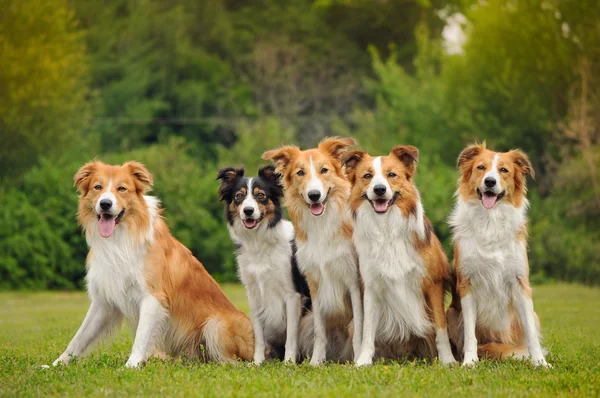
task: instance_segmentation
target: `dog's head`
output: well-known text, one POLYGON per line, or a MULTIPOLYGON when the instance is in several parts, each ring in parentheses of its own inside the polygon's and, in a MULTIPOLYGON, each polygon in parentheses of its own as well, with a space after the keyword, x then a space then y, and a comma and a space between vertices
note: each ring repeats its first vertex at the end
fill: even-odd
POLYGON ((414 210, 419 199, 417 191, 412 182, 412 178, 416 170, 416 165, 418 158, 418 149, 408 145, 394 147, 387 156, 372 157, 364 151, 359 150, 349 151, 344 154, 342 162, 345 166, 348 177, 352 185, 351 198, 351 206, 354 212, 366 201, 371 205, 375 213, 384 214, 395 204, 407 215, 414 210))
POLYGON ((492 151, 486 148, 486 143, 469 146, 464 149, 459 156, 457 164, 461 174, 459 181, 459 193, 464 201, 479 200, 486 209, 491 209, 503 199, 519 207, 526 195, 526 174, 534 175, 534 171, 526 154, 519 150, 513 150, 502 153, 492 151))
POLYGON ((273 165, 267 165, 259 168, 257 177, 244 177, 244 168, 222 168, 217 175, 217 180, 221 180, 219 191, 219 198, 226 203, 225 211, 228 222, 232 226, 237 222, 241 223, 246 229, 255 229, 263 222, 271 227, 277 224, 282 218, 281 198, 283 197, 283 188, 280 181, 280 176, 273 165))
POLYGON ((347 190, 349 185, 346 179, 340 162, 342 154, 348 146, 355 145, 355 140, 351 138, 334 137, 327 138, 320 142, 317 148, 303 151, 294 146, 286 146, 265 152, 262 156, 264 160, 273 160, 278 171, 282 174, 286 192, 287 203, 291 211, 302 211, 299 209, 308 209, 313 216, 319 216, 323 214, 329 201, 341 198, 347 190))
POLYGON ((101 236, 108 239, 120 224, 126 224, 132 227, 141 228, 148 218, 147 205, 143 196, 151 187, 153 180, 152 176, 142 164, 137 162, 128 162, 122 165, 108 165, 98 161, 88 163, 80 168, 74 177, 74 184, 80 193, 78 211, 79 222, 86 229, 91 228, 96 224, 101 236))

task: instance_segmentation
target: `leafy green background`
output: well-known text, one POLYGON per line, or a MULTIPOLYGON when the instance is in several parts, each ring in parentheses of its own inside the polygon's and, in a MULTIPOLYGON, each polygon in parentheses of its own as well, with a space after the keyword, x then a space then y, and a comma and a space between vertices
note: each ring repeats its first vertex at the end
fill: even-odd
POLYGON ((76 196, 71 177, 84 162, 94 159, 115 163, 133 159, 146 163, 156 178, 154 193, 162 199, 169 227, 219 281, 235 281, 235 265, 214 178, 220 166, 245 164, 251 174, 261 164, 260 153, 285 142, 310 147, 329 134, 351 135, 367 150, 384 155, 394 144, 414 144, 421 150, 417 181, 428 214, 450 254, 451 244, 447 221, 458 176, 454 162, 463 146, 480 139, 499 151, 518 147, 529 153, 536 170, 536 180, 530 182, 531 218, 530 264, 534 280, 558 279, 596 284, 600 281, 600 181, 597 173, 600 160, 600 4, 595 0, 411 0, 403 1, 381 0, 114 0, 1 0, 0 34, 0 289, 77 289, 83 287, 86 246, 75 220, 76 196), (452 16, 463 16, 462 30, 467 37, 459 53, 449 53, 442 35, 452 16))

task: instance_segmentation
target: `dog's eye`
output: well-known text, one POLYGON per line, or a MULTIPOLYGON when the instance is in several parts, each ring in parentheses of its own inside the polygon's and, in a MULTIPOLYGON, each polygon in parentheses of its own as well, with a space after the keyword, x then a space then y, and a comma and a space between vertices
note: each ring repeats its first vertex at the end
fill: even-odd
POLYGON ((119 186, 118 189, 119 192, 126 192, 127 190, 127 188, 123 186, 119 186))
POLYGON ((484 170, 485 168, 485 166, 484 165, 480 165, 476 168, 479 170, 484 170))
POLYGON ((235 198, 237 200, 241 200, 243 198, 243 194, 241 192, 237 192, 239 193, 236 193, 235 198))
POLYGON ((362 177, 365 179, 370 179, 372 178, 372 174, 368 173, 367 173, 362 177))
POLYGON ((298 170, 296 174, 298 176, 304 176, 305 174, 306 173, 302 170, 298 170))
POLYGON ((321 174, 326 174, 328 171, 328 169, 324 167, 321 169, 321 174))
POLYGON ((260 200, 264 200, 265 198, 265 194, 261 192, 262 193, 258 193, 257 195, 257 198, 260 200))
POLYGON ((398 176, 393 172, 389 172, 388 175, 388 177, 392 178, 398 176))
POLYGON ((508 173, 508 170, 505 168, 503 167, 499 170, 504 173, 508 173))
POLYGON ((94 190, 101 190, 102 188, 103 187, 99 184, 95 186, 94 185, 94 190))

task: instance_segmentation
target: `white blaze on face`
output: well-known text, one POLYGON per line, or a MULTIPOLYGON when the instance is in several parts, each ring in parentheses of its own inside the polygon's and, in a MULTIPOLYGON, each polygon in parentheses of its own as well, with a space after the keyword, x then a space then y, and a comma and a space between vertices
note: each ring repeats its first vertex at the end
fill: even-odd
POLYGON ((246 228, 251 229, 255 227, 257 223, 257 220, 261 217, 260 210, 258 204, 253 195, 252 182, 253 184, 253 178, 249 178, 247 185, 247 193, 245 198, 241 204, 239 208, 239 213, 240 217, 246 228), (251 214, 247 215, 245 212, 246 208, 248 210, 252 209, 251 214))
POLYGON ((96 202, 95 209, 99 217, 98 224, 100 235, 105 238, 109 238, 112 234, 116 226, 116 216, 118 215, 117 202, 115 195, 111 191, 112 183, 112 179, 111 179, 106 189, 106 191, 101 194, 96 202), (107 200, 111 202, 110 208, 106 209, 102 209, 100 203, 107 200))
POLYGON ((320 195, 319 203, 321 203, 326 199, 324 189, 323 183, 319 177, 312 159, 310 156, 309 160, 310 180, 306 187, 305 198, 310 204, 311 202, 307 194, 312 191, 318 191, 320 195))
POLYGON ((99 214, 106 212, 115 216, 117 213, 117 201, 115 195, 111 191, 112 183, 112 179, 111 179, 106 189, 106 191, 101 194, 98 199, 95 206, 96 213, 99 214), (101 200, 110 200, 112 206, 107 210, 103 210, 100 206, 101 200))
POLYGON ((316 168, 313 161, 311 156, 309 159, 309 167, 310 179, 303 196, 305 200, 309 205, 310 212, 315 216, 319 216, 323 214, 325 207, 323 203, 326 199, 327 192, 325 192, 324 186, 322 181, 318 176, 316 168), (309 195, 313 191, 319 192, 319 198, 315 202, 311 199, 309 195))
POLYGON ((480 183, 480 187, 479 187, 481 194, 482 202, 485 208, 489 209, 493 208, 497 201, 498 195, 502 193, 503 189, 501 185, 501 180, 500 175, 498 171, 498 161, 499 155, 496 153, 493 159, 491 168, 483 177, 480 183), (487 178, 494 179, 495 183, 492 187, 488 187, 485 182, 487 178))
POLYGON ((385 213, 389 207, 389 201, 393 198, 393 193, 388 181, 383 173, 382 164, 382 157, 376 157, 373 161, 372 165, 374 172, 373 177, 367 189, 367 198, 372 201, 375 211, 379 213, 385 213), (375 187, 381 187, 381 186, 385 187, 385 193, 382 195, 378 195, 375 191, 375 187))

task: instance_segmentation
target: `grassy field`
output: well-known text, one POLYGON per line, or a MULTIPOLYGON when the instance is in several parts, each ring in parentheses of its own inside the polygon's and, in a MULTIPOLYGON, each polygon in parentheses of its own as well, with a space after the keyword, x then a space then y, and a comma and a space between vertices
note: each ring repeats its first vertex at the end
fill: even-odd
MULTIPOLYGON (((123 368, 133 341, 129 332, 124 329, 111 344, 105 344, 96 349, 92 355, 68 367, 41 369, 41 365, 50 363, 62 352, 82 321, 88 305, 85 293, 0 293, 0 396, 14 396, 67 395, 71 396, 106 395, 169 396, 339 396, 343 395, 390 396, 509 395, 513 396, 558 395, 599 396, 600 389, 600 290, 576 285, 557 284, 537 287, 534 291, 535 306, 542 323, 545 347, 551 350, 548 359, 554 369, 538 369, 516 361, 497 362, 483 361, 476 369, 446 368, 438 363, 432 364, 421 362, 380 363, 368 369, 356 369, 351 365, 331 364, 315 369, 306 364, 295 366, 273 363, 262 366, 201 364, 190 361, 172 360, 152 360, 141 370, 131 370, 123 368)), ((249 310, 241 286, 229 285, 225 289, 230 298, 244 311, 249 310)))

